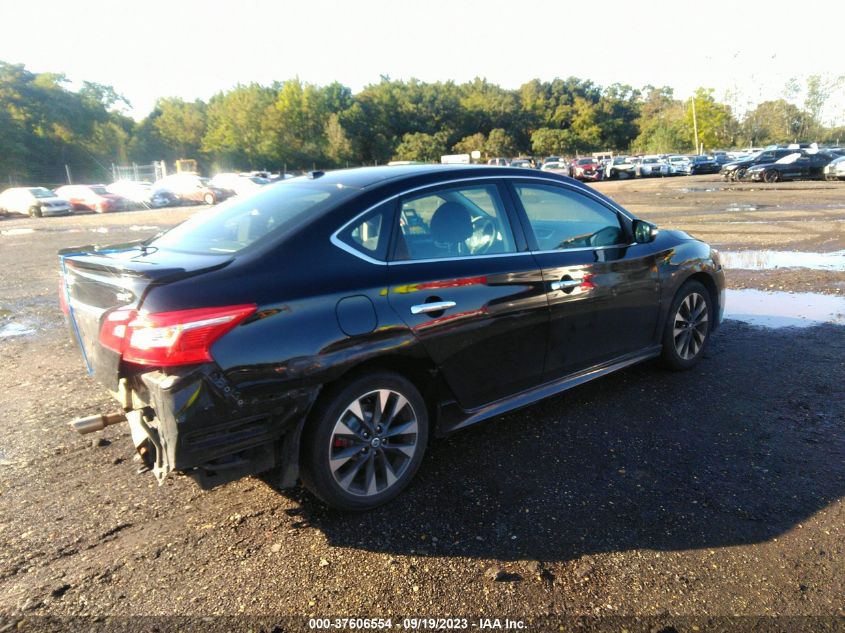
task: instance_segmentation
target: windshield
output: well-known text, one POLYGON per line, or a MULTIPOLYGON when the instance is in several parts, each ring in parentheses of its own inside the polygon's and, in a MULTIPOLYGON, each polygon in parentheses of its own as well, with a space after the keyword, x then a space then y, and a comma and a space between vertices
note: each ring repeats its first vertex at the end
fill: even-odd
POLYGON ((355 194, 354 189, 323 186, 315 183, 290 181, 262 188, 259 193, 243 198, 234 198, 207 211, 199 213, 151 242, 150 246, 177 251, 207 254, 227 254, 242 251, 262 238, 281 235, 298 227, 310 217, 317 215, 355 194))
POLYGON ((588 165, 593 163, 595 159, 589 158, 585 158, 587 159, 579 159, 578 163, 576 164, 583 165, 588 165))
POLYGON ((30 187, 29 192, 36 198, 50 198, 55 197, 55 194, 51 191, 45 188, 41 187, 31 188, 30 187))
POLYGON ((88 188, 95 193, 100 195, 108 193, 108 192, 104 186, 92 186, 88 188))

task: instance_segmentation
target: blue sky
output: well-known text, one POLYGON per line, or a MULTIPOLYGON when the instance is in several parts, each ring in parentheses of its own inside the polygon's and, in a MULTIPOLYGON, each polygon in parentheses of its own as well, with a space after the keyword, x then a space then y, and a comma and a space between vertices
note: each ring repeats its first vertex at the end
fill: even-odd
MULTIPOLYGON (((711 0, 705 2, 624 1, 597 0, 591 3, 452 0, 334 1, 281 2, 246 0, 234 2, 179 0, 112 1, 0 0, 0 60, 25 64, 30 70, 64 72, 72 81, 89 80, 112 85, 132 102, 134 117, 146 115, 159 95, 206 99, 219 90, 254 81, 265 84, 294 77, 320 85, 337 80, 356 91, 384 75, 406 79, 466 81, 479 76, 511 89, 534 77, 545 80, 573 75, 604 85, 618 82, 640 87, 647 84, 674 86, 678 97, 688 97, 697 86, 709 86, 741 112, 752 103, 782 96, 786 80, 818 73, 830 77, 845 74, 845 55, 839 30, 845 19, 845 7, 836 2, 801 2, 802 11, 784 10, 786 5, 774 2, 775 11, 767 11, 759 2, 711 0)), ((824 114, 827 121, 845 124, 845 92, 840 91, 824 114)))

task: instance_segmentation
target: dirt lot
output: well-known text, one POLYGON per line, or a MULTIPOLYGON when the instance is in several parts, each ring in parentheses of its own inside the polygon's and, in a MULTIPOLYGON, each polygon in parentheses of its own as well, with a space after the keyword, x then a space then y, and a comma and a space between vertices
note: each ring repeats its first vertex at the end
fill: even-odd
MULTIPOLYGON (((285 628, 307 628, 307 620, 285 620, 282 616, 360 616, 384 618, 459 616, 481 629, 479 618, 517 618, 529 628, 678 631, 733 630, 768 624, 780 630, 843 630, 845 615, 845 326, 768 329, 727 320, 699 368, 684 374, 667 373, 650 364, 635 367, 433 444, 416 481, 398 501, 367 515, 345 515, 329 511, 305 491, 280 494, 258 479, 248 479, 204 493, 185 478, 172 478, 159 488, 150 475, 136 475, 128 430, 115 426, 91 440, 69 432, 64 421, 114 407, 106 393, 89 379, 63 325, 56 301, 57 248, 94 242, 120 242, 149 235, 192 214, 187 208, 98 216, 0 220, 0 546, 0 629, 81 626, 143 630, 242 628, 246 620, 167 620, 167 616, 255 616, 285 628), (105 619, 69 621, 67 616, 109 616, 105 619)), ((710 176, 601 183, 596 186, 645 219, 703 237, 724 251, 767 249, 830 252, 845 249, 845 183, 725 184, 710 176)), ((845 293, 845 273, 799 269, 730 272, 730 286, 845 293)))

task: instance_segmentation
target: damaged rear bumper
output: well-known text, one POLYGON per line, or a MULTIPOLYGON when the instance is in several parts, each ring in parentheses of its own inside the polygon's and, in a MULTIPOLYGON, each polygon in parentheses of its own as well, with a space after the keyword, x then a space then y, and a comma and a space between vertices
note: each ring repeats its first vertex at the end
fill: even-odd
POLYGON ((205 489, 281 466, 280 486, 285 487, 294 485, 298 476, 299 439, 304 421, 317 395, 318 387, 288 389, 268 395, 254 394, 246 395, 236 388, 212 365, 171 373, 152 371, 138 374, 130 380, 122 379, 116 396, 124 407, 135 447, 144 465, 142 469, 152 471, 160 483, 173 471, 186 473, 205 489))

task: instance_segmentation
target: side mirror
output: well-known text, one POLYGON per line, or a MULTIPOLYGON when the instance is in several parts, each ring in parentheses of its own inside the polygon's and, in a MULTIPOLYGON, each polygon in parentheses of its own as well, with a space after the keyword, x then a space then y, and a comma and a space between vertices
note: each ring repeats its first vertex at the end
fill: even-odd
POLYGON ((653 224, 638 219, 633 221, 633 230, 634 238, 636 243, 648 243, 653 242, 660 230, 653 224))

